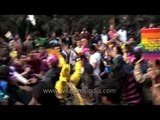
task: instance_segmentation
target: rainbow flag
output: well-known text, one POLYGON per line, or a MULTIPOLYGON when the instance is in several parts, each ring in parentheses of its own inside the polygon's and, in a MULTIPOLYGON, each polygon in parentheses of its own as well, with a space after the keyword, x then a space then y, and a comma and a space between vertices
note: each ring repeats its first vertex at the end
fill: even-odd
POLYGON ((9 30, 5 35, 5 37, 9 39, 13 39, 13 36, 11 32, 9 30))
POLYGON ((160 60, 160 28, 150 28, 148 29, 142 29, 141 32, 141 44, 143 48, 143 55, 142 55, 144 59, 149 60, 160 60))

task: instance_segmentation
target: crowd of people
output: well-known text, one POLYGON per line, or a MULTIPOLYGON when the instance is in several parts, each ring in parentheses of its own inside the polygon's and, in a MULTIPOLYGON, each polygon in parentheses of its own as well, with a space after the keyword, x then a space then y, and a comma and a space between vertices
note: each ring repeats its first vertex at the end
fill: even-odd
POLYGON ((135 105, 139 104, 160 105, 160 60, 144 60, 142 57, 143 51, 141 47, 139 46, 140 42, 134 35, 129 35, 124 25, 120 29, 116 29, 114 25, 110 25, 109 29, 103 29, 99 34, 95 28, 90 33, 85 26, 81 31, 75 31, 71 37, 65 30, 62 35, 57 37, 55 33, 52 33, 49 37, 43 38, 37 33, 26 35, 25 40, 21 40, 18 34, 14 35, 15 36, 6 43, 3 38, 0 38, 0 104, 3 105, 74 105, 69 98, 73 99, 75 98, 69 93, 64 93, 65 89, 68 89, 66 85, 67 82, 72 82, 78 90, 86 91, 80 93, 85 105, 135 105), (11 74, 13 69, 22 76, 27 79, 27 83, 22 83, 19 81, 11 74), (63 63, 56 55, 49 55, 48 49, 51 49, 57 52, 63 59, 63 63), (54 90, 57 92, 49 93, 44 93, 44 89, 49 89, 54 90))

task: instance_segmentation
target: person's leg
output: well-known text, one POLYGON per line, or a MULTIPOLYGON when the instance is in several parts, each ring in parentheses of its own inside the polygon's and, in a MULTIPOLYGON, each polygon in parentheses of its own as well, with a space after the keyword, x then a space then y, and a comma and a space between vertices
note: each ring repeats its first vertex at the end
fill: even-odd
POLYGON ((32 97, 32 98, 28 105, 40 105, 37 101, 35 97, 32 97))

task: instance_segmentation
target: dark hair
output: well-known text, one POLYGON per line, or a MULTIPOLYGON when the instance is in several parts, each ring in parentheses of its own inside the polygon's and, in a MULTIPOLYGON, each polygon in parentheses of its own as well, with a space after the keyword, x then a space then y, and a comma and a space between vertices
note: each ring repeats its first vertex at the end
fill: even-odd
POLYGON ((93 44, 89 46, 89 48, 90 50, 95 52, 97 50, 95 44, 94 46, 93 44))
POLYGON ((128 53, 129 52, 133 52, 133 50, 130 44, 126 44, 124 45, 128 53))
POLYGON ((5 65, 1 65, 0 68, 0 79, 2 79, 6 80, 6 79, 9 75, 9 67, 5 65))
POLYGON ((142 53, 137 52, 133 52, 133 53, 135 56, 136 60, 134 61, 136 61, 140 60, 142 55, 140 54, 142 53))
POLYGON ((52 45, 52 48, 59 47, 60 47, 60 44, 56 44, 52 45))
POLYGON ((78 37, 75 38, 76 42, 79 41, 80 41, 82 40, 78 37))
POLYGON ((110 80, 102 80, 100 83, 98 88, 101 90, 101 94, 99 95, 104 96, 105 96, 109 99, 110 99, 112 103, 120 103, 120 86, 118 82, 110 80), (110 90, 114 90, 114 92, 105 92, 108 91, 112 91, 110 90))
POLYGON ((74 44, 70 47, 72 48, 76 48, 77 47, 76 44, 74 44))
POLYGON ((122 53, 123 55, 122 50, 120 46, 115 46, 115 47, 117 50, 117 54, 121 54, 122 56, 122 53))
POLYGON ((62 46, 67 46, 65 45, 70 46, 70 43, 68 42, 62 42, 62 46))
POLYGON ((87 63, 84 68, 84 71, 89 74, 92 74, 94 70, 92 65, 88 63, 87 63))
POLYGON ((160 65, 160 60, 156 60, 156 65, 160 65))

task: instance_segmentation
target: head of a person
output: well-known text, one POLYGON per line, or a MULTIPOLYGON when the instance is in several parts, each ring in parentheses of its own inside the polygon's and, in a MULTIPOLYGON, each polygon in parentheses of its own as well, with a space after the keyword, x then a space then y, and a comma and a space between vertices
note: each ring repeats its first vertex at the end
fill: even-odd
POLYGON ((74 35, 79 35, 79 31, 77 30, 75 30, 74 35))
POLYGON ((131 43, 132 43, 136 40, 132 37, 131 38, 130 37, 128 41, 131 43))
POLYGON ((107 56, 110 56, 111 53, 109 52, 111 52, 110 49, 106 49, 104 53, 106 57, 107 56))
POLYGON ((99 40, 97 42, 97 46, 101 46, 102 42, 103 41, 99 40))
POLYGON ((79 47, 81 46, 81 41, 82 40, 78 39, 76 41, 76 46, 79 47))
POLYGON ((84 27, 83 26, 82 31, 87 31, 87 29, 88 28, 84 27))
POLYGON ((27 54, 27 58, 26 58, 28 61, 33 60, 35 59, 35 55, 36 51, 32 51, 27 54))
POLYGON ((152 67, 156 65, 156 61, 154 60, 147 60, 147 62, 150 68, 151 67, 152 67))
POLYGON ((9 76, 9 67, 6 65, 1 65, 0 68, 0 79, 3 80, 9 80, 7 79, 9 76))
POLYGON ((32 40, 32 36, 30 35, 26 35, 25 38, 25 40, 32 40))
POLYGON ((115 29, 114 25, 110 25, 109 30, 112 31, 115 29))
POLYGON ((68 32, 63 32, 63 36, 66 37, 68 36, 68 32))
POLYGON ((104 52, 106 49, 106 45, 105 44, 101 44, 98 49, 99 49, 100 52, 104 52))
POLYGON ((12 59, 12 63, 17 65, 21 65, 21 63, 20 56, 18 56, 13 58, 12 59))
POLYGON ((101 101, 103 105, 108 105, 119 104, 120 102, 120 86, 118 82, 110 80, 104 80, 102 81, 101 81, 99 86, 98 88, 100 89, 101 93, 100 92, 101 101))
POLYGON ((66 43, 63 43, 62 46, 63 49, 70 49, 70 45, 67 41, 66 43))
POLYGON ((58 58, 56 56, 52 55, 51 55, 47 57, 47 66, 48 64, 49 68, 53 68, 58 66, 59 62, 58 58))
POLYGON ((134 54, 133 53, 125 52, 123 55, 123 60, 127 63, 131 64, 135 62, 136 60, 136 58, 134 54))
POLYGON ((121 48, 123 53, 127 52, 131 52, 132 50, 131 46, 129 45, 131 44, 125 43, 123 44, 122 44, 121 48))
POLYGON ((125 24, 124 26, 123 24, 121 27, 122 30, 125 30, 126 28, 125 24))
POLYGON ((19 39, 19 35, 17 34, 14 36, 14 40, 18 40, 19 39))
POLYGON ((21 55, 19 61, 21 66, 25 65, 27 61, 27 56, 25 55, 21 55))
POLYGON ((56 37, 56 33, 54 31, 51 35, 51 39, 55 39, 56 37))
POLYGON ((120 54, 122 55, 122 51, 120 46, 114 46, 112 49, 112 55, 111 53, 112 57, 115 57, 120 54))
POLYGON ((115 40, 119 39, 119 34, 115 33, 117 34, 114 34, 113 40, 114 38, 115 40))
POLYGON ((93 66, 91 64, 87 63, 84 68, 85 73, 90 74, 92 74, 94 70, 93 66))
POLYGON ((88 45, 88 40, 86 38, 82 38, 84 39, 81 39, 81 45, 84 46, 88 45))
POLYGON ((92 44, 92 45, 89 46, 89 49, 91 50, 89 50, 91 55, 95 53, 97 51, 96 46, 92 44))
POLYGON ((104 28, 102 31, 102 34, 106 34, 106 30, 104 28))
POLYGON ((93 29, 92 30, 93 35, 94 34, 97 33, 97 29, 95 28, 93 29))
POLYGON ((54 46, 53 44, 53 49, 59 52, 61 52, 61 48, 60 44, 55 44, 54 46))

